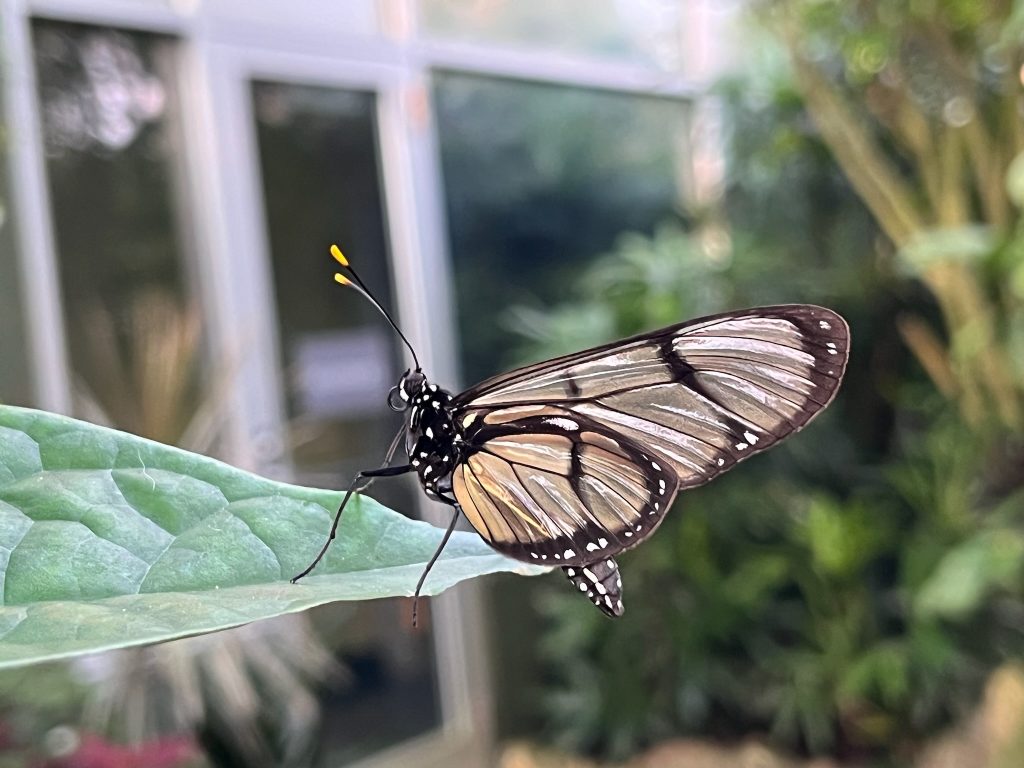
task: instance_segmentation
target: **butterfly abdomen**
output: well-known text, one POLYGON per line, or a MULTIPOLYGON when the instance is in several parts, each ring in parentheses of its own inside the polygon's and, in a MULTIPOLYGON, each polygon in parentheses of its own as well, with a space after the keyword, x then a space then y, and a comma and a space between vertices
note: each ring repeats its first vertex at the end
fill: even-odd
POLYGON ((613 618, 621 616, 624 612, 622 597, 622 581, 616 561, 612 557, 584 566, 568 566, 562 568, 569 579, 579 591, 587 596, 603 613, 613 618))

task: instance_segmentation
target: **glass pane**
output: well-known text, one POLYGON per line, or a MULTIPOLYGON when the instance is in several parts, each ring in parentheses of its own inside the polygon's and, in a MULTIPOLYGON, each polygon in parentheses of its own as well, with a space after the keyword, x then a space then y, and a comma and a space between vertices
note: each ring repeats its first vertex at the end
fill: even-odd
MULTIPOLYGON (((11 206, 12 197, 10 184, 7 142, 0 142, 0 328, 4 329, 0 336, 0 402, 25 406, 32 405, 31 383, 29 369, 27 329, 25 323, 25 306, 21 293, 21 286, 11 206)), ((2 103, 0 103, 0 125, 3 125, 2 103)), ((0 79, 4 75, 0 69, 0 79)))
POLYGON ((177 126, 174 73, 175 41, 162 36, 37 20, 32 27, 68 346, 78 413, 165 442, 178 443, 197 410, 201 396, 198 378, 202 344, 200 315, 190 299, 183 263, 182 226, 175 192, 178 185, 177 126))
MULTIPOLYGON (((385 306, 391 307, 389 265, 376 142, 375 98, 372 94, 324 88, 259 82, 252 86, 273 271, 292 457, 299 483, 342 487, 356 471, 377 466, 401 421, 384 403, 403 366, 402 348, 384 319, 360 296, 335 284, 327 245, 336 241, 351 259, 363 279, 385 306)), ((352 676, 346 691, 325 701, 323 740, 327 765, 352 759, 437 727, 440 723, 430 633, 410 631, 407 601, 389 600, 324 609, 318 616, 327 642, 335 644, 352 676)), ((376 483, 372 495, 397 509, 413 509, 413 486, 397 479, 376 483)))
POLYGON ((419 0, 421 24, 426 34, 448 39, 478 43, 492 43, 558 54, 584 55, 654 64, 673 70, 681 64, 680 49, 682 38, 680 20, 685 3, 680 1, 646 0, 566 0, 555 3, 542 0, 419 0))
MULTIPOLYGON (((682 177, 675 169, 687 168, 688 109, 685 104, 667 100, 447 74, 435 78, 435 97, 455 286, 463 384, 470 384, 522 362, 521 337, 511 331, 521 318, 510 316, 510 306, 548 306, 562 302, 573 290, 574 280, 592 260, 611 249, 623 233, 651 233, 667 220, 679 220, 682 177)), ((498 702, 498 716, 506 733, 523 734, 548 725, 536 705, 536 693, 522 682, 543 675, 534 652, 542 621, 537 609, 543 580, 500 576, 488 581, 492 606, 495 688, 503 692, 498 702)), ((603 331, 611 341, 615 331, 609 327, 603 331)), ((596 318, 578 318, 583 325, 596 318)))
POLYGON ((583 264, 610 248, 623 232, 652 232, 656 225, 675 216, 680 196, 678 173, 686 145, 687 107, 676 101, 454 75, 436 77, 436 99, 452 253, 456 285, 463 371, 469 384, 513 364, 515 338, 508 330, 508 306, 551 303, 563 294, 583 264))

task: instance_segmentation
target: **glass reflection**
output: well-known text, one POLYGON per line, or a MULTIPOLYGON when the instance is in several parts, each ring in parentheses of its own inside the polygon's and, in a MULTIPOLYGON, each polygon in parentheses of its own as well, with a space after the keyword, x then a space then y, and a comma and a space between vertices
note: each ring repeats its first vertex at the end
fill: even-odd
POLYGON ((545 306, 564 294, 582 265, 612 246, 621 234, 632 231, 651 233, 656 224, 678 215, 679 173, 686 155, 687 108, 676 101, 445 74, 436 78, 436 99, 448 218, 457 294, 463 369, 468 384, 510 365, 517 356, 509 349, 515 338, 508 330, 507 307, 530 302, 545 306))
POLYGON ((156 35, 37 20, 32 28, 69 355, 74 373, 75 410, 80 414, 163 442, 180 443, 200 408, 201 316, 190 300, 183 260, 185 227, 174 192, 177 185, 177 122, 173 104, 175 48, 173 40, 156 35))

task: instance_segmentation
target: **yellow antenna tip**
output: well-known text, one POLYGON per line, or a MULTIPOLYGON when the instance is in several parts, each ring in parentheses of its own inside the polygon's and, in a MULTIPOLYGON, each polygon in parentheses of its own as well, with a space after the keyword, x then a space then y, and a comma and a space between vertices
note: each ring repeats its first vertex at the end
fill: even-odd
POLYGON ((330 253, 338 263, 345 267, 349 267, 349 262, 340 249, 335 243, 330 246, 330 253))
POLYGON ((342 285, 352 285, 352 282, 345 276, 339 273, 334 273, 334 280, 338 283, 342 285))

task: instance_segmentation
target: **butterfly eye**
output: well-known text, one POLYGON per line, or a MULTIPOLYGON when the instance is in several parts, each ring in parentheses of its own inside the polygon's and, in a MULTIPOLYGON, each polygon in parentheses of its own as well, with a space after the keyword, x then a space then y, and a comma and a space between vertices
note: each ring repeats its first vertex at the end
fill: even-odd
POLYGON ((407 401, 402 396, 398 386, 391 388, 388 397, 388 406, 394 411, 401 412, 407 409, 408 405, 407 401))

